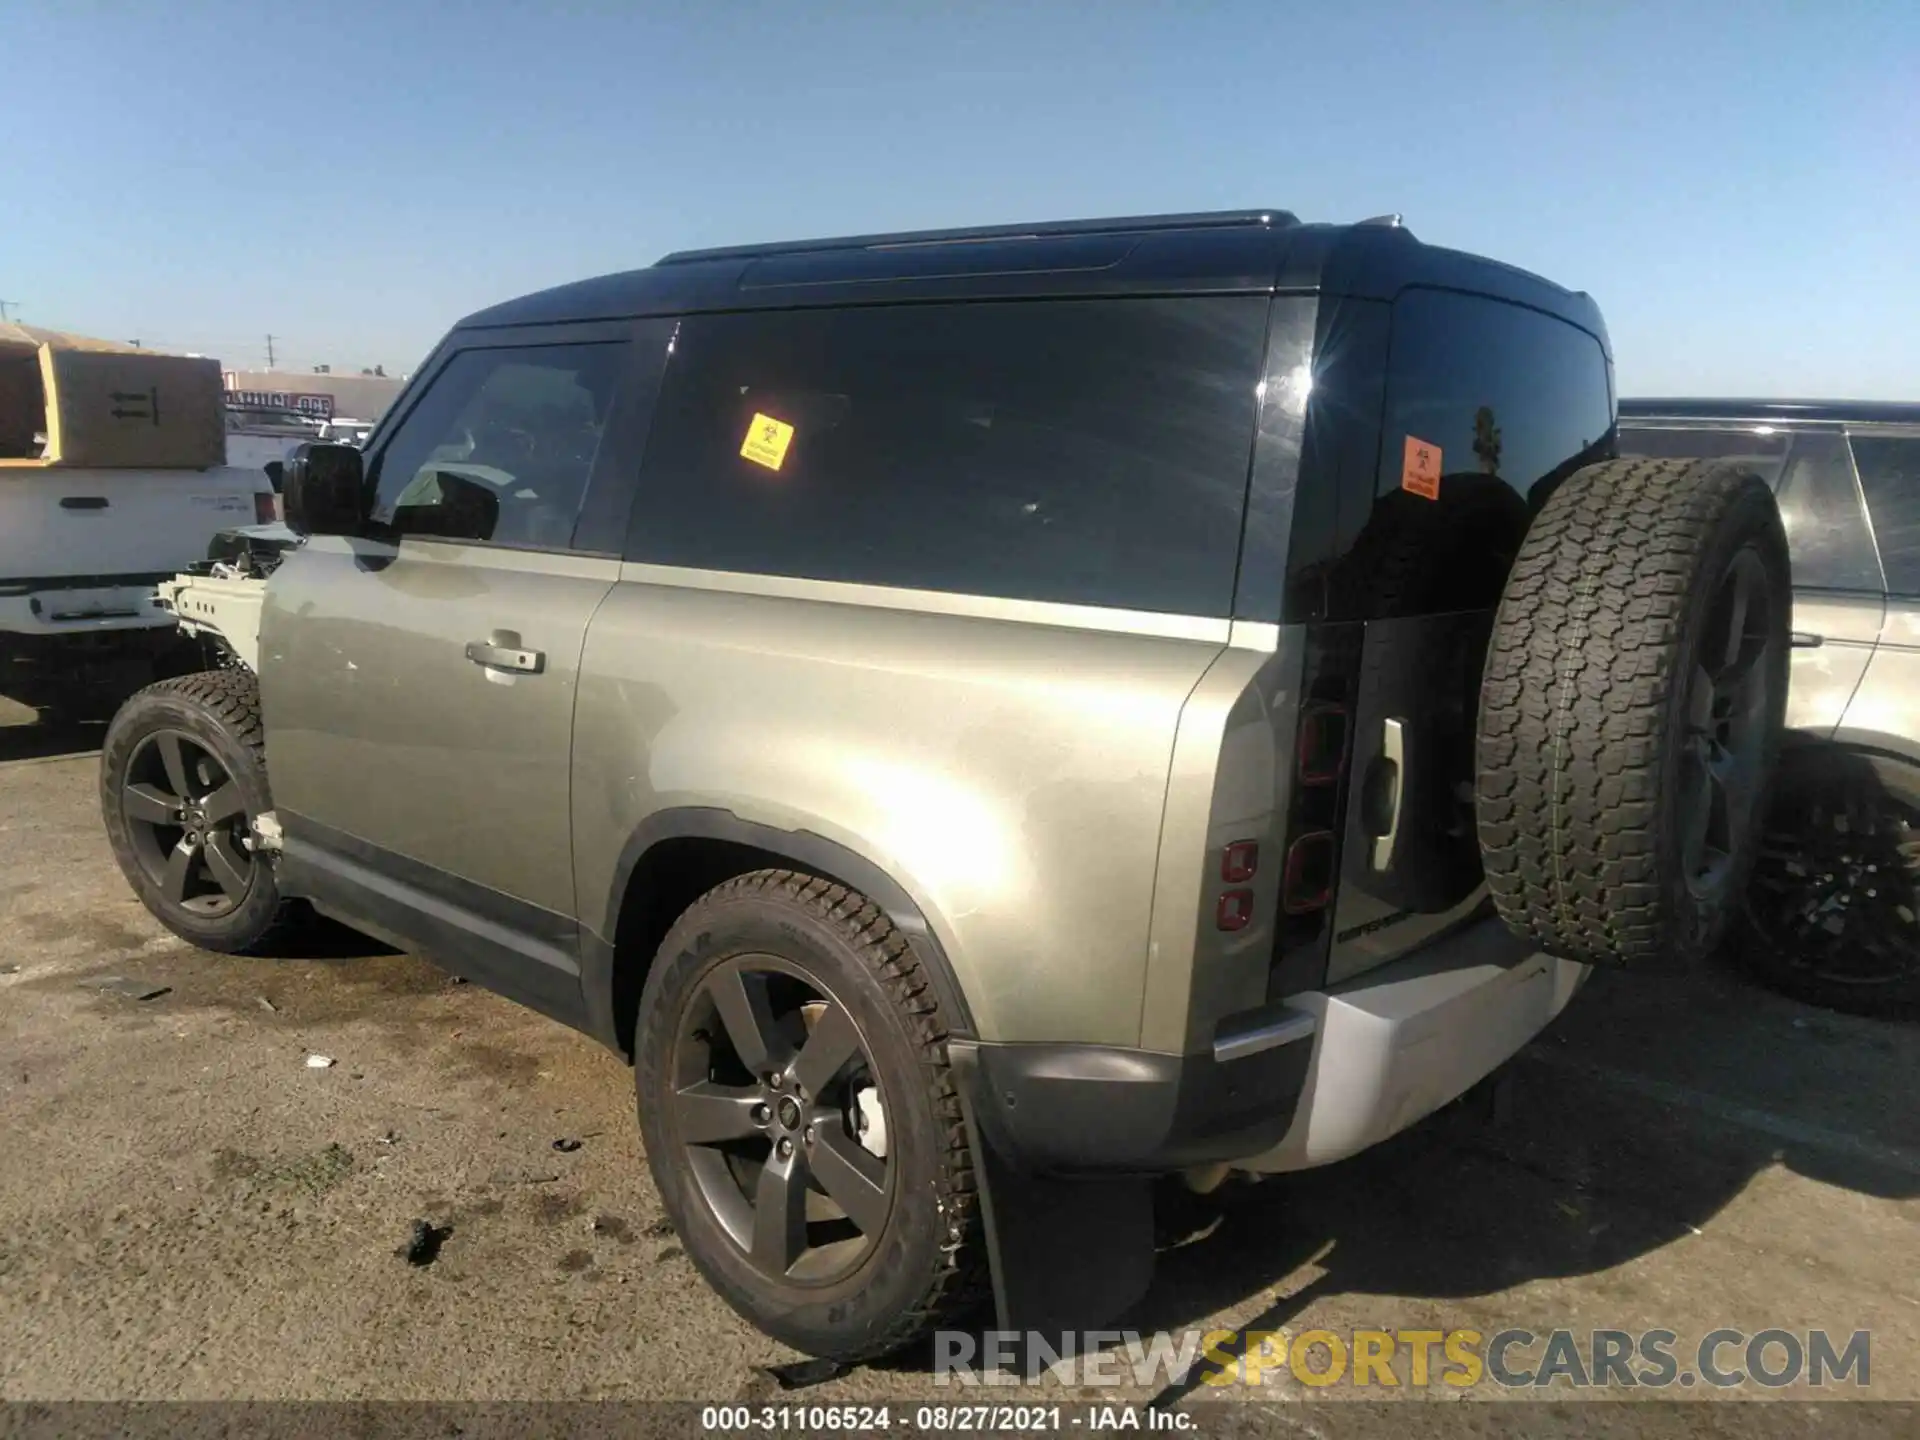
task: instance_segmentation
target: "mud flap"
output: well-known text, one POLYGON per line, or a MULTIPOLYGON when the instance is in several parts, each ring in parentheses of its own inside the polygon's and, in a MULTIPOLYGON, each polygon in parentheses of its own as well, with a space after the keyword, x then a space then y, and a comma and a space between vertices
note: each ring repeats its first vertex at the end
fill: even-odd
POLYGON ((1102 1328, 1132 1308, 1147 1293, 1154 1263, 1152 1181, 1146 1176, 1057 1177, 1032 1173, 1004 1151, 982 1124, 974 1101, 979 1081, 977 1057, 970 1045, 954 1044, 948 1052, 958 1087, 978 1184, 994 1294, 997 1330, 1053 1336, 1102 1328))

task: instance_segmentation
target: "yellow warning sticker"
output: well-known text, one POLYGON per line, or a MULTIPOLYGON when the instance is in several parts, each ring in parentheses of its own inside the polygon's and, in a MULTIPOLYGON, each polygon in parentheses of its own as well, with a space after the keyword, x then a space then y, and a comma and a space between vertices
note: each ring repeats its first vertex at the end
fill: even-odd
POLYGON ((1439 498, 1442 469, 1442 451, 1440 447, 1408 434, 1405 440, 1401 488, 1428 500, 1435 500, 1439 498))
POLYGON ((794 426, 756 411, 739 452, 743 458, 775 471, 780 470, 794 434, 794 426))

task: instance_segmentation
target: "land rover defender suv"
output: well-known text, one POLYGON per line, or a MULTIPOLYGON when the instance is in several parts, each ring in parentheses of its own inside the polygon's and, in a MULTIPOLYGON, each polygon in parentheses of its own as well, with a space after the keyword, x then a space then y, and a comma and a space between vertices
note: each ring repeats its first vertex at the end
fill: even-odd
POLYGON ((104 820, 126 876, 165 925, 213 950, 259 950, 306 906, 408 946, 590 1034, 633 1062, 645 1147, 668 1215, 703 1274, 745 1317, 804 1351, 847 1359, 892 1350, 991 1295, 1011 1328, 1097 1324, 1147 1284, 1152 1178, 1298 1169, 1347 1157, 1457 1098, 1553 1020, 1593 965, 1679 965, 1715 941, 1745 870, 1779 727, 1786 655, 1786 548, 1767 485, 1736 467, 1616 460, 1611 358, 1595 304, 1528 273, 1421 243, 1395 222, 1333 227, 1252 211, 867 237, 703 251, 510 301, 458 324, 362 449, 310 443, 285 467, 286 520, 303 538, 264 580, 232 579, 193 615, 252 607, 225 629, 237 666, 148 689, 119 714, 102 752, 104 820))

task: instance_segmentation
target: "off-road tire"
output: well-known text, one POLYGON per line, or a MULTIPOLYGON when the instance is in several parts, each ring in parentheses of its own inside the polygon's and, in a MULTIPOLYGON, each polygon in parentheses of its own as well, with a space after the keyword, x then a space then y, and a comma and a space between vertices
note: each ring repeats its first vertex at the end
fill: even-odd
POLYGON ((1484 672, 1477 729, 1477 826, 1488 884, 1500 915, 1515 933, 1548 953, 1587 963, 1643 969, 1687 966, 1711 951, 1725 930, 1752 866, 1783 720, 1788 658, 1790 585, 1785 533, 1766 483, 1732 464, 1635 459, 1603 462, 1577 472, 1555 491, 1533 523, 1504 590, 1484 672), (1727 580, 1738 568, 1764 597, 1765 648, 1754 661, 1755 707, 1743 728, 1751 758, 1739 768, 1745 809, 1722 807, 1724 846, 1709 889, 1680 858, 1688 843, 1681 783, 1702 730, 1689 714, 1696 671, 1727 580))
POLYGON ((636 1025, 636 1087, 645 1149, 669 1218, 694 1265, 721 1296, 754 1326, 805 1353, 852 1363, 892 1352, 975 1311, 991 1291, 975 1173, 946 1046, 947 1032, 934 990, 915 953, 878 906, 845 886, 810 875, 772 868, 729 879, 688 907, 662 943, 643 988, 636 1025), (727 1233, 700 1192, 668 1120, 673 1082, 668 1070, 685 1008, 706 974, 733 956, 774 955, 816 976, 843 1002, 864 1032, 873 1071, 888 1105, 889 1143, 901 1166, 885 1228, 855 1272, 829 1285, 805 1287, 764 1274, 727 1233))
POLYGON ((248 671, 222 670, 197 673, 158 682, 139 691, 121 706, 108 728, 101 753, 100 798, 105 829, 116 860, 133 889, 155 918, 172 932, 202 948, 223 953, 258 952, 294 920, 298 907, 281 896, 272 864, 266 856, 255 855, 246 896, 224 915, 203 917, 168 901, 136 854, 135 841, 122 798, 132 761, 144 741, 162 731, 182 732, 204 747, 220 764, 244 797, 246 824, 273 808, 264 755, 264 737, 256 678, 248 671))

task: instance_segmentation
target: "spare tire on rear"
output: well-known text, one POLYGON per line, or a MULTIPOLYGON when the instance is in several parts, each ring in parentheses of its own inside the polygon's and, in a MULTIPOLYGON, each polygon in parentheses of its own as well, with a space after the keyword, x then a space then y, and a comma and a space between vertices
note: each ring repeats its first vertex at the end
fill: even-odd
POLYGON ((1477 727, 1477 821, 1488 884, 1500 915, 1513 931, 1548 953, 1588 963, 1645 969, 1690 964, 1714 948, 1738 904, 1755 856, 1781 737, 1788 669, 1790 585, 1785 534, 1772 494, 1760 478, 1726 463, 1635 459, 1604 462, 1577 472, 1554 492, 1531 527, 1503 592, 1485 668, 1477 727))

